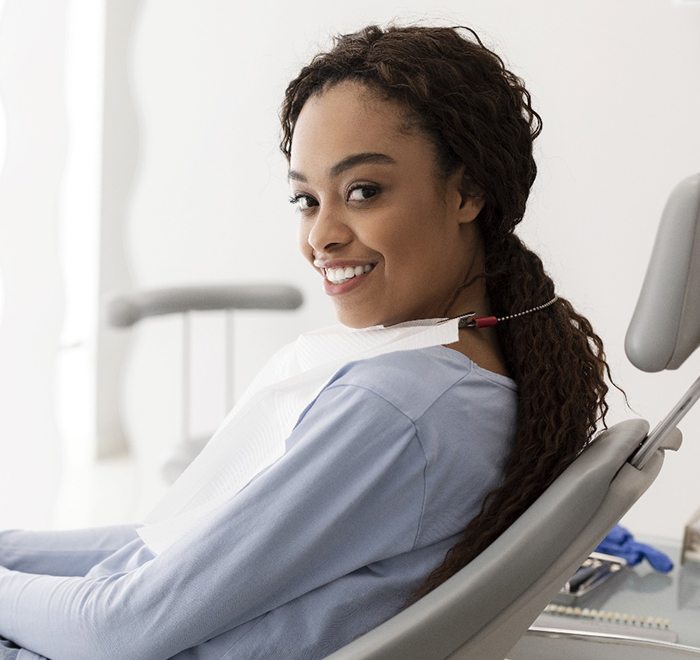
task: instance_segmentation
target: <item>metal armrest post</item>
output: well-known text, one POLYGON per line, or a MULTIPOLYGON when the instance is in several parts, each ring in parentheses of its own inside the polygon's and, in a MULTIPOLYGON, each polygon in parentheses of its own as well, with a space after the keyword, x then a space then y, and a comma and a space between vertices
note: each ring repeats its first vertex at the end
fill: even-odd
POLYGON ((666 417, 660 422, 657 425, 641 443, 638 449, 634 452, 629 461, 631 465, 638 469, 642 469, 659 446, 667 432, 674 428, 693 406, 700 397, 700 376, 683 396, 666 417))

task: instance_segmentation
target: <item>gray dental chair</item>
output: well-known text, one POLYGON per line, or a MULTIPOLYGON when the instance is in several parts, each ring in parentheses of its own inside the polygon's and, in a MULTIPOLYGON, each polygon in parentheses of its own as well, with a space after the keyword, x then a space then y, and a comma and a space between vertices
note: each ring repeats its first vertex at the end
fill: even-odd
MULTIPOLYGON (((699 377, 668 416, 650 432, 647 420, 630 419, 605 430, 508 530, 466 567, 412 606, 328 657, 333 660, 439 660, 444 659, 503 660, 549 602, 602 539, 653 482, 662 466, 665 450, 678 450, 682 436, 676 425, 700 396, 699 377)), ((674 189, 665 207, 642 289, 626 335, 625 350, 631 362, 645 372, 679 368, 700 344, 700 174, 685 179, 674 189)), ((700 657, 700 652, 675 654, 671 648, 655 649, 632 649, 619 655, 596 654, 584 657, 647 658, 700 657)))

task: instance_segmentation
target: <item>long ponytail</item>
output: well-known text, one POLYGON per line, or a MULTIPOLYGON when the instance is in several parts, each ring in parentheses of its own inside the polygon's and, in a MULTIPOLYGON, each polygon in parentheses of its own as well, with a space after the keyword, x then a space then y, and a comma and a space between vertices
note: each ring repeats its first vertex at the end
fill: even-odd
MULTIPOLYGON (((602 342, 585 317, 577 313, 569 301, 558 295, 557 300, 545 309, 496 326, 500 345, 509 371, 518 386, 518 404, 516 432, 512 452, 507 461, 500 485, 485 498, 480 511, 467 525, 459 542, 449 550, 442 564, 434 570, 408 600, 406 606, 416 601, 465 566, 507 529, 588 444, 596 432, 599 419, 605 424, 607 386, 604 379, 605 371, 612 382, 602 342)), ((486 246, 486 285, 493 312, 497 317, 523 308, 523 302, 548 301, 555 295, 554 284, 546 273, 539 257, 527 248, 515 234, 508 234, 496 243, 486 246)))

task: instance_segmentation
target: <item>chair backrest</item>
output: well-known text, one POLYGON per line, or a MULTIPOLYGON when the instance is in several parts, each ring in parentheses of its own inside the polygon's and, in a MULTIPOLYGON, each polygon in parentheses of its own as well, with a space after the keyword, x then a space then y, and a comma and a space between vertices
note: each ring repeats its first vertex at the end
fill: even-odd
MULTIPOLYGON (((431 660, 444 658, 486 660, 501 660, 593 549, 653 482, 661 467, 665 449, 679 449, 682 435, 676 427, 668 430, 646 464, 639 470, 628 461, 648 435, 649 423, 635 418, 618 424, 598 435, 593 443, 564 471, 519 519, 470 564, 412 606, 328 657, 333 660, 431 660)), ((674 190, 664 212, 649 269, 628 335, 632 362, 656 369, 677 368, 700 344, 700 208, 700 174, 686 180, 674 190), (654 307, 664 296, 672 301, 665 307, 672 319, 663 326, 672 339, 663 334, 652 324, 654 307), (669 272, 670 291, 657 284, 669 272), (673 247, 681 251, 681 265, 673 247), (646 339, 645 330, 653 334, 653 340, 646 339)))
MULTIPOLYGON (((570 576, 610 529, 655 479, 664 457, 661 450, 640 472, 625 462, 645 436, 650 425, 643 420, 635 419, 622 422, 601 433, 592 444, 505 533, 461 571, 410 607, 329 657, 335 660, 420 660, 449 658, 502 659, 570 576)), ((680 432, 676 429, 667 438, 668 448, 680 446, 680 432)))

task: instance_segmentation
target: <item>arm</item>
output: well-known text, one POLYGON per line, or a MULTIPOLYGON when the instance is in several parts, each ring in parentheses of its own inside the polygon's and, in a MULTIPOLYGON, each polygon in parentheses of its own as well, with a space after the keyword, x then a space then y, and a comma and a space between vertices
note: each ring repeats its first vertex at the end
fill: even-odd
POLYGON ((21 572, 61 576, 83 576, 95 565, 117 550, 138 537, 136 530, 139 525, 131 524, 78 529, 38 531, 13 529, 0 531, 0 566, 21 572))
POLYGON ((299 596, 373 562, 412 550, 418 530, 423 504, 425 458, 410 420, 377 395, 356 387, 336 385, 323 391, 288 438, 288 453, 256 477, 244 489, 211 514, 208 519, 156 557, 133 571, 95 578, 40 576, 0 570, 0 634, 29 649, 57 660, 137 658, 144 660, 169 657, 259 616, 299 596))

